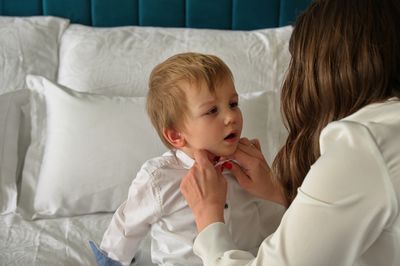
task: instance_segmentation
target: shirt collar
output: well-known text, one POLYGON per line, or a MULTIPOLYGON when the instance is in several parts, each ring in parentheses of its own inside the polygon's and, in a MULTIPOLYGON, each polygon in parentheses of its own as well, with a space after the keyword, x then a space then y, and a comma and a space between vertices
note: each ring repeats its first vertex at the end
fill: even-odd
POLYGON ((175 150, 175 154, 178 159, 182 164, 182 166, 186 169, 191 169, 195 161, 189 156, 184 152, 178 149, 179 150, 175 150))

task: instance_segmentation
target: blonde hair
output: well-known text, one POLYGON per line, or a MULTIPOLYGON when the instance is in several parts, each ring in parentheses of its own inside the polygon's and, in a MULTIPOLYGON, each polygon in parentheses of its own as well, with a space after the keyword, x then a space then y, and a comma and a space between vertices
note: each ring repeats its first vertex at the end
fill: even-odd
POLYGON ((152 70, 149 80, 149 89, 147 97, 147 111, 153 125, 164 144, 169 148, 173 148, 171 144, 164 138, 163 131, 167 128, 176 128, 182 126, 187 112, 186 95, 183 90, 194 87, 199 87, 200 84, 205 84, 211 93, 215 93, 216 87, 219 83, 226 80, 227 78, 233 80, 233 76, 228 66, 217 56, 197 53, 181 53, 173 56, 158 65, 152 70), (193 86, 181 86, 185 83, 193 86))

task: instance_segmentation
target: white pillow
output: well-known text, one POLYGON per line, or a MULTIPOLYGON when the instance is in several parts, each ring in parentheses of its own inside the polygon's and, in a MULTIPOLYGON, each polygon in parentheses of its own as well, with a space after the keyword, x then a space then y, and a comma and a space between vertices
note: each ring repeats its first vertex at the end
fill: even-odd
POLYGON ((65 32, 62 38, 60 48, 60 65, 58 77, 59 83, 79 91, 93 91, 109 95, 132 96, 146 96, 147 92, 149 75, 154 66, 174 54, 189 51, 213 54, 218 56, 226 62, 233 72, 237 90, 239 94, 259 91, 279 91, 290 57, 287 47, 292 30, 292 26, 252 31, 237 31, 178 28, 137 27, 95 28, 75 24, 71 24, 65 32))
POLYGON ((28 73, 41 75, 53 80, 56 80, 58 65, 59 42, 62 34, 69 24, 69 20, 52 17, 0 17, 0 94, 10 91, 26 88, 25 83, 25 78, 28 73))
POLYGON ((267 161, 271 163, 276 154, 283 144, 287 137, 288 133, 281 119, 280 106, 280 93, 276 91, 268 91, 266 92, 262 91, 260 92, 256 92, 240 95, 239 101, 239 105, 243 115, 243 126, 242 137, 246 137, 250 139, 257 138, 260 142, 262 151, 267 161))
POLYGON ((0 214, 3 214, 15 211, 17 202, 17 186, 19 170, 19 167, 22 163, 23 158, 18 154, 19 150, 18 145, 21 140, 19 137, 22 133, 21 127, 22 117, 22 112, 21 107, 29 101, 29 90, 20 90, 18 91, 10 92, 0 95, 0 214))
POLYGON ((166 149, 153 129, 145 111, 145 97, 118 97, 80 93, 58 85, 40 76, 27 76, 27 86, 32 90, 31 107, 32 137, 25 161, 21 186, 21 193, 18 204, 19 210, 26 218, 52 217, 77 215, 103 211, 113 211, 125 200, 130 183, 145 160, 163 153, 166 149))
MULTIPOLYGON (((143 162, 166 151, 151 125, 145 111, 145 97, 119 97, 77 92, 53 83, 40 76, 28 76, 27 80, 28 86, 32 91, 31 105, 32 139, 25 161, 19 205, 19 209, 25 218, 33 218, 66 216, 105 211, 114 211, 126 198, 129 185, 143 162)), ((269 117, 275 116, 277 94, 261 92, 240 96, 240 105, 244 118, 244 134, 251 138, 258 137, 264 147, 273 152, 270 146, 271 137, 269 133, 280 131, 282 127, 273 127, 278 123, 269 117)))

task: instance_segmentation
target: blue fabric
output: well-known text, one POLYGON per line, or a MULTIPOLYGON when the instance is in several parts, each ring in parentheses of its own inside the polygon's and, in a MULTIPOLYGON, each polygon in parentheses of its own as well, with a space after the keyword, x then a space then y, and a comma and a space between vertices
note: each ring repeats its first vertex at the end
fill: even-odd
POLYGON ((89 244, 91 248, 93 254, 96 260, 98 266, 120 266, 122 265, 118 262, 106 256, 97 246, 93 241, 89 241, 89 244))
POLYGON ((72 23, 104 27, 133 25, 148 26, 177 27, 212 28, 217 29, 249 30, 282 26, 293 24, 297 16, 313 1, 310 0, 193 0, 69 0, 0 0, 0 15, 15 16, 48 15, 63 17, 70 19, 72 23))

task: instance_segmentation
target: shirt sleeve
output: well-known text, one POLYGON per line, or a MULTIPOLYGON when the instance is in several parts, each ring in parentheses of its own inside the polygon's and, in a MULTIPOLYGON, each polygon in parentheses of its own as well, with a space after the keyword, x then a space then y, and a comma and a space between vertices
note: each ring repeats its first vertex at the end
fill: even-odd
POLYGON ((205 265, 303 265, 307 266, 320 265, 353 265, 373 243, 394 218, 393 192, 385 163, 377 146, 367 127, 354 122, 342 122, 333 122, 322 132, 320 140, 321 150, 321 156, 311 168, 298 192, 297 196, 286 212, 276 232, 264 240, 260 247, 256 258, 247 252, 236 250, 226 226, 221 223, 211 224, 202 231, 195 240, 194 251, 202 258, 205 265))
POLYGON ((149 174, 146 170, 142 168, 137 175, 130 186, 127 200, 116 210, 107 229, 104 234, 100 247, 102 251, 106 252, 108 256, 124 265, 129 265, 138 249, 140 242, 148 233, 152 224, 161 216, 161 212, 158 190, 155 185, 153 176, 149 174))

